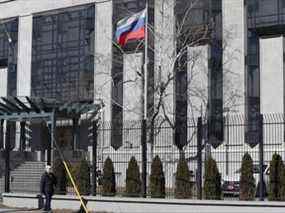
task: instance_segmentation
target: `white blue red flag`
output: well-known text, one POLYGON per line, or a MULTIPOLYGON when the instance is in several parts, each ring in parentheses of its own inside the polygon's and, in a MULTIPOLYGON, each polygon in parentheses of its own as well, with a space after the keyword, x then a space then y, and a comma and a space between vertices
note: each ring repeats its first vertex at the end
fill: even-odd
POLYGON ((116 35, 115 33, 117 43, 121 46, 125 46, 128 41, 135 40, 140 40, 145 38, 145 31, 146 13, 146 9, 129 17, 123 19, 118 22, 117 24, 116 35))

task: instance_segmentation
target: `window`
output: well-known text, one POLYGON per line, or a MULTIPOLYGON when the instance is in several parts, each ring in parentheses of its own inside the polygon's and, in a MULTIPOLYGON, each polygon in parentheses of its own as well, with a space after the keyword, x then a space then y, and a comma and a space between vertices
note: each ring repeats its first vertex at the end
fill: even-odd
POLYGON ((32 95, 50 98, 55 98, 61 101, 93 101, 93 93, 94 49, 92 40, 94 40, 94 31, 95 21, 94 6, 88 6, 66 10, 55 11, 51 14, 47 14, 36 16, 33 21, 33 40, 32 63, 32 95))

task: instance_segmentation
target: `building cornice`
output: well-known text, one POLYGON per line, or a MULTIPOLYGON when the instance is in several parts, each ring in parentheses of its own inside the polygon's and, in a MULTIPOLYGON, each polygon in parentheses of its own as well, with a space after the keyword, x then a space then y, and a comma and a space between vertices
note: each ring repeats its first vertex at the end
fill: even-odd
MULTIPOLYGON (((52 10, 60 9, 68 7, 79 6, 81 5, 99 2, 106 2, 106 1, 94 0, 16 0, 10 1, 4 0, 0 0, 0 19, 5 19, 13 17, 22 16, 32 15, 32 14, 44 12, 52 10)), ((112 1, 113 0, 108 0, 108 1, 112 1)))

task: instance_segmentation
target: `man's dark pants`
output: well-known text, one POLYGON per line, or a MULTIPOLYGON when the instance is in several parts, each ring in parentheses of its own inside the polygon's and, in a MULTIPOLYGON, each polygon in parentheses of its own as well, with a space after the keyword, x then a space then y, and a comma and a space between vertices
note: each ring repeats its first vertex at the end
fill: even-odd
POLYGON ((48 211, 51 210, 51 204, 52 194, 48 194, 50 193, 46 194, 45 195, 46 200, 45 203, 44 210, 48 211))

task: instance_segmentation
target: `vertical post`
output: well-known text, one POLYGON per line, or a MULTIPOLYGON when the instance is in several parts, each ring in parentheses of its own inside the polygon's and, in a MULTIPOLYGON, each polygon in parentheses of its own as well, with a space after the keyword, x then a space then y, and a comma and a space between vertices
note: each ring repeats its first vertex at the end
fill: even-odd
POLYGON ((228 177, 229 173, 229 115, 227 112, 226 121, 226 130, 227 134, 226 145, 226 174, 228 177))
POLYGON ((142 124, 142 139, 141 137, 142 145, 142 193, 143 197, 146 197, 147 193, 147 146, 146 142, 147 138, 146 134, 147 130, 146 131, 147 126, 146 121, 147 120, 143 119, 142 124))
POLYGON ((143 94, 143 101, 142 99, 143 105, 143 110, 142 131, 141 141, 142 149, 142 196, 146 198, 147 192, 147 107, 148 101, 147 103, 148 91, 148 0, 146 0, 146 9, 145 32, 145 49, 144 58, 145 56, 144 63, 144 77, 143 81, 144 85, 143 94))
POLYGON ((78 124, 79 120, 78 118, 74 118, 72 119, 73 127, 72 131, 73 139, 73 151, 74 151, 78 148, 79 138, 79 126, 78 124))
POLYGON ((4 127, 4 121, 2 118, 0 121, 0 149, 4 148, 4 131, 3 133, 4 127))
POLYGON ((200 117, 198 118, 197 129, 197 195, 198 199, 202 200, 202 136, 203 132, 202 117, 200 117))
POLYGON ((11 123, 8 121, 6 121, 6 131, 5 148, 5 192, 8 193, 10 192, 10 141, 11 123))
POLYGON ((48 133, 49 136, 48 138, 47 151, 47 165, 51 165, 51 149, 52 133, 52 124, 50 121, 48 124, 47 122, 49 132, 48 130, 49 135, 48 133))
POLYGON ((49 137, 50 141, 48 142, 47 155, 47 164, 50 165, 53 161, 53 154, 54 154, 52 150, 53 150, 54 146, 55 134, 56 123, 55 114, 54 111, 50 117, 51 120, 50 121, 48 124, 48 128, 50 133, 49 137))
POLYGON ((21 153, 23 151, 25 151, 26 145, 26 137, 25 126, 26 122, 25 121, 21 121, 23 122, 20 122, 20 149, 21 153))
POLYGON ((92 125, 93 136, 92 151, 93 155, 92 160, 93 171, 92 178, 93 186, 92 195, 96 197, 97 185, 97 154, 97 123, 95 120, 92 125))
POLYGON ((259 117, 259 135, 260 133, 259 139, 260 137, 259 146, 259 200, 262 201, 264 200, 264 184, 263 167, 264 157, 263 140, 263 116, 262 113, 259 117))

